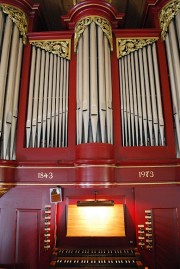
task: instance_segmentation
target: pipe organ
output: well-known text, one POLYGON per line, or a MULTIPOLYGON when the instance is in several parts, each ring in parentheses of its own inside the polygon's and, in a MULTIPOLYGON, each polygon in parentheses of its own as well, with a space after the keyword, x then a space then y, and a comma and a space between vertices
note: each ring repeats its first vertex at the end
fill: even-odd
POLYGON ((16 129, 18 114, 18 110, 19 88, 20 82, 21 68, 23 49, 23 38, 19 24, 19 19, 25 20, 26 24, 26 19, 23 15, 21 11, 12 8, 5 5, 1 5, 0 8, 0 56, 1 60, 0 65, 0 77, 1 85, 0 92, 1 96, 0 103, 0 155, 2 159, 10 159, 14 160, 16 157, 15 150, 16 152, 16 129), (15 13, 16 17, 11 14, 15 13))
MULTIPOLYGON (((131 1, 86 0, 72 1, 68 6, 68 14, 62 16, 59 31, 49 31, 43 16, 42 4, 53 5, 54 1, 42 0, 41 5, 32 0, 0 0, 0 224, 0 268, 46 269, 51 268, 93 268, 98 267, 105 268, 180 269, 179 235, 180 231, 180 206, 179 202, 180 168, 180 60, 179 52, 180 44, 180 0, 134 0, 137 4, 144 3, 142 29, 127 29, 126 13, 119 13, 114 6, 132 8, 131 1)), ((61 8, 71 1, 61 0, 57 6, 61 8)))

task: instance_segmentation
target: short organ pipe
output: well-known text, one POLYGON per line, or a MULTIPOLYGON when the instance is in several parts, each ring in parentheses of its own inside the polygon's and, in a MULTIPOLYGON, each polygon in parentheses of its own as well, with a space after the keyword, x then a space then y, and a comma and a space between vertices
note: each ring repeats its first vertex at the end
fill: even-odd
POLYGON ((67 147, 67 129, 68 107, 68 91, 69 69, 68 60, 51 53, 33 45, 32 48, 31 67, 29 89, 27 116, 26 127, 26 146, 35 148, 38 147, 67 147))

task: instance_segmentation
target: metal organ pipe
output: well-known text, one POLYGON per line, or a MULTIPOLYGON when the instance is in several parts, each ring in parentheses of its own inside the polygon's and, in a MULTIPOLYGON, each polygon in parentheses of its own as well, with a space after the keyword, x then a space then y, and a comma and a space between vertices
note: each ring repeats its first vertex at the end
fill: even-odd
POLYGON ((27 116, 26 127, 26 144, 27 148, 32 147, 67 147, 67 128, 68 106, 68 90, 69 68, 68 60, 50 52, 36 46, 32 44, 31 70, 30 75, 29 92, 27 116))
POLYGON ((139 133, 140 133, 138 137, 139 137, 138 144, 136 145, 142 146, 143 144, 143 126, 142 109, 141 100, 140 83, 140 75, 139 71, 138 54, 136 50, 134 54, 135 67, 135 71, 136 83, 135 88, 136 86, 137 99, 138 113, 138 117, 139 133))
POLYGON ((34 46, 32 49, 32 58, 31 63, 30 80, 29 90, 28 105, 27 115, 26 126, 26 147, 29 147, 30 145, 31 129, 32 110, 33 98, 33 93, 34 81, 34 77, 35 61, 36 53, 36 49, 34 46))
POLYGON ((4 14, 0 9, 0 46, 1 50, 0 55, 1 60, 0 65, 0 82, 1 80, 0 94, 1 98, 0 99, 0 158, 8 160, 13 160, 16 158, 15 151, 16 145, 15 147, 16 128, 18 112, 19 87, 20 83, 20 77, 22 60, 23 46, 22 38, 21 38, 18 26, 12 20, 8 15, 4 14))
POLYGON ((55 99, 55 141, 54 143, 56 148, 58 145, 58 136, 59 120, 58 122, 59 114, 59 96, 60 90, 59 92, 60 88, 60 59, 61 58, 57 57, 57 80, 56 87, 55 92, 56 90, 55 96, 56 94, 55 99))
POLYGON ((155 44, 150 44, 124 56, 119 59, 120 92, 121 100, 121 114, 122 136, 122 146, 160 146, 164 145, 164 122, 162 112, 161 92, 160 91, 158 67, 157 61, 156 48, 155 44))
POLYGON ((105 140, 105 126, 106 108, 106 103, 105 80, 105 73, 104 64, 105 66, 104 55, 105 51, 104 50, 104 44, 103 33, 100 27, 98 27, 98 70, 99 74, 98 78, 99 82, 99 109, 100 123, 100 127, 101 133, 100 131, 101 138, 101 140, 104 144, 105 140))
POLYGON ((82 45, 83 47, 82 41, 83 43, 82 36, 79 40, 79 44, 77 54, 77 71, 78 77, 76 81, 77 81, 77 89, 76 93, 77 107, 76 120, 77 118, 77 125, 78 127, 76 131, 77 144, 79 144, 82 140, 82 133, 83 135, 82 126, 82 121, 83 113, 82 109, 83 109, 82 105, 83 101, 83 54, 82 45))
POLYGON ((89 117, 89 96, 90 98, 89 89, 90 85, 89 70, 90 66, 89 68, 89 28, 86 28, 83 35, 83 75, 83 104, 82 102, 83 110, 83 129, 84 131, 83 140, 86 144, 88 141, 88 135, 89 117))
POLYGON ((157 107, 158 117, 158 121, 157 126, 158 124, 159 141, 157 145, 161 145, 164 146, 165 144, 164 124, 163 112, 161 96, 160 83, 158 67, 157 54, 156 49, 156 45, 154 42, 152 45, 152 55, 154 71, 154 76, 155 82, 155 94, 157 107))
POLYGON ((131 130, 132 134, 131 143, 133 147, 135 143, 134 140, 134 129, 135 125, 134 120, 134 105, 132 97, 133 97, 132 88, 132 79, 131 62, 130 55, 127 55, 127 59, 128 73, 129 89, 129 96, 130 110, 130 114, 131 130))
POLYGON ((10 159, 14 159, 13 160, 16 158, 15 151, 16 147, 15 147, 16 129, 17 120, 18 116, 18 109, 19 91, 20 82, 21 70, 22 57, 23 47, 23 42, 21 37, 19 40, 19 46, 17 64, 16 73, 15 86, 13 100, 13 113, 11 133, 10 148, 10 159))
POLYGON ((104 42, 105 48, 104 46, 105 54, 105 85, 106 93, 105 92, 106 99, 105 103, 106 102, 107 120, 107 139, 108 143, 113 143, 112 136, 113 138, 113 132, 112 115, 112 86, 111 71, 111 67, 110 54, 107 37, 104 34, 104 42))
POLYGON ((4 22, 4 18, 3 13, 0 9, 0 48, 1 46, 2 38, 3 34, 4 22))
MULTIPOLYGON (((49 67, 49 52, 46 52, 45 59, 45 72, 44 83, 43 100, 42 114, 42 118, 43 122, 42 123, 42 140, 41 145, 43 148, 46 147, 46 143, 47 139, 46 134, 47 118, 47 104, 48 88, 48 83, 49 67)), ((33 61, 33 58, 32 59, 33 61)))
POLYGON ((40 78, 39 95, 39 101, 37 117, 37 147, 40 147, 41 129, 42 129, 42 116, 43 100, 43 91, 44 81, 45 65, 45 51, 42 51, 41 59, 40 74, 40 78))
POLYGON ((135 130, 134 145, 138 145, 139 138, 138 125, 138 109, 137 96, 136 92, 135 77, 135 66, 133 54, 130 55, 131 59, 131 64, 132 80, 132 88, 133 96, 134 112, 134 120, 135 130))
POLYGON ((99 65, 97 69, 97 50, 96 46, 97 42, 97 38, 96 27, 94 22, 92 22, 90 26, 90 83, 90 100, 88 100, 90 104, 90 119, 92 131, 92 138, 93 142, 96 142, 97 131, 98 117, 98 95, 97 91, 98 87, 97 82, 97 70, 99 71, 99 65))
POLYGON ((93 142, 109 143, 113 143, 112 134, 112 97, 111 74, 110 47, 106 35, 96 21, 91 21, 87 26, 79 39, 77 49, 77 93, 76 97, 77 121, 77 144, 93 142), (80 107, 82 102, 82 108, 80 107))
POLYGON ((10 57, 8 71, 9 73, 7 81, 6 94, 6 96, 4 108, 4 119, 3 138, 3 159, 7 159, 6 158, 7 155, 9 160, 9 158, 10 134, 12 126, 13 106, 13 99, 14 91, 12 90, 15 84, 16 74, 17 62, 19 37, 19 33, 18 28, 14 25, 12 38, 11 47, 10 57))

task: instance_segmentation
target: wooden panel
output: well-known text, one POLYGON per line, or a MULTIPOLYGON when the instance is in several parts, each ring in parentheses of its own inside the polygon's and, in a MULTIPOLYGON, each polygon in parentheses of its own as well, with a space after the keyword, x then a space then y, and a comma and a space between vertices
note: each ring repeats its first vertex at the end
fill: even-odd
POLYGON ((178 269, 180 268, 180 258, 178 252, 178 237, 177 216, 177 209, 173 208, 170 208, 166 209, 155 209, 153 210, 154 232, 154 238, 156 249, 155 253, 156 259, 156 268, 159 269, 165 269, 169 268, 178 269))
POLYGON ((91 236, 106 237, 116 237, 125 236, 124 210, 124 207, 122 203, 121 205, 109 206, 88 206, 78 207, 75 205, 68 205, 68 209, 67 232, 67 236, 81 237, 82 236, 93 237, 91 236))
POLYGON ((17 216, 16 243, 16 259, 17 267, 15 268, 21 269, 19 268, 28 269, 38 269, 39 247, 39 234, 40 222, 39 224, 40 218, 40 211, 38 210, 32 210, 20 209, 18 210, 17 211, 17 216))

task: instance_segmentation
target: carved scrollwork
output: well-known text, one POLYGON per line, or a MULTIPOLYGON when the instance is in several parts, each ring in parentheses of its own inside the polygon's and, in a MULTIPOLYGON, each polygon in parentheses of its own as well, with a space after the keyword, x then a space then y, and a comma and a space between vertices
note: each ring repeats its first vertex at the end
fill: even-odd
POLYGON ((75 28, 74 43, 74 49, 76 52, 78 41, 80 37, 83 33, 87 27, 92 21, 92 17, 86 17, 82 19, 76 24, 75 28))
POLYGON ((167 5, 164 6, 160 12, 159 16, 160 26, 162 31, 161 32, 162 39, 164 40, 170 23, 180 9, 180 0, 172 0, 174 1, 170 1, 167 5))
POLYGON ((156 38, 151 37, 153 38, 132 38, 128 39, 118 38, 116 39, 117 53, 117 58, 122 58, 122 57, 127 55, 130 54, 130 53, 140 49, 158 40, 158 38, 154 37, 156 38))
POLYGON ((94 17, 94 21, 102 30, 106 35, 108 39, 110 44, 111 50, 113 50, 112 37, 112 29, 110 24, 106 19, 99 17, 94 17))
POLYGON ((101 17, 97 16, 90 16, 82 19, 76 24, 75 29, 74 46, 75 52, 77 49, 77 47, 78 41, 80 37, 83 33, 87 27, 89 25, 93 22, 97 24, 102 30, 104 32, 108 39, 110 44, 111 50, 113 50, 112 33, 112 29, 110 23, 105 19, 101 17))
POLYGON ((0 4, 0 8, 2 8, 2 11, 9 16, 9 17, 16 25, 19 30, 19 31, 23 38, 23 43, 25 44, 27 41, 26 32, 27 34, 28 21, 26 15, 21 10, 9 5, 4 4, 0 4))
POLYGON ((40 40, 42 41, 34 40, 30 41, 30 45, 31 44, 35 46, 57 55, 60 57, 64 58, 69 60, 70 58, 71 44, 71 40, 69 39, 65 39, 67 40, 40 40))

